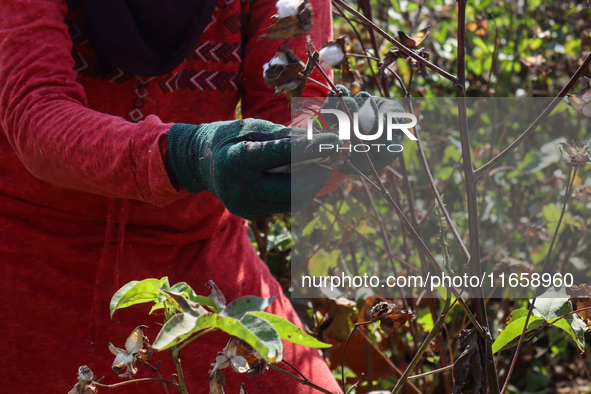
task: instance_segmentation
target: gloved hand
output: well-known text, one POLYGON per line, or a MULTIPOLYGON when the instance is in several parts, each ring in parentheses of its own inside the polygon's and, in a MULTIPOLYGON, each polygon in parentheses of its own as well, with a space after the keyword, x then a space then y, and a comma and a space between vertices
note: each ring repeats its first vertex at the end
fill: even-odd
MULTIPOLYGON (((406 112, 402 106, 394 100, 377 97, 372 97, 369 93, 364 91, 359 93, 353 98, 345 86, 336 85, 343 94, 343 100, 351 115, 358 112, 360 134, 372 135, 376 133, 379 127, 378 116, 389 112, 400 113, 406 112)), ((404 133, 398 129, 394 130, 392 134, 392 140, 387 140, 386 125, 386 120, 384 116, 383 123, 383 131, 381 137, 372 141, 359 141, 364 144, 370 145, 369 156, 374 166, 377 171, 392 163, 399 155, 398 149, 392 148, 390 152, 386 147, 395 144, 400 144, 404 133)), ((321 113, 330 127, 338 123, 335 115, 322 113, 322 109, 337 109, 346 113, 340 100, 331 93, 320 109, 321 113)), ((348 158, 365 176, 370 174, 369 167, 362 152, 353 150, 348 158)), ((358 173, 346 163, 337 166, 337 171, 350 176, 358 173)), ((355 145, 359 142, 355 139, 353 130, 351 130, 351 144, 355 145)), ((405 123, 404 118, 395 118, 394 123, 405 123)))
POLYGON ((306 139, 306 130, 282 126, 267 121, 254 119, 245 119, 236 121, 223 121, 200 125, 176 124, 170 128, 167 140, 168 157, 172 172, 177 182, 187 191, 191 193, 210 191, 235 215, 251 220, 261 219, 276 213, 281 213, 299 210, 312 200, 329 179, 331 171, 312 164, 301 166, 296 174, 288 172, 277 172, 272 169, 288 166, 295 162, 312 161, 334 154, 334 152, 319 152, 318 144, 339 144, 338 136, 330 133, 317 136, 312 140, 306 139))

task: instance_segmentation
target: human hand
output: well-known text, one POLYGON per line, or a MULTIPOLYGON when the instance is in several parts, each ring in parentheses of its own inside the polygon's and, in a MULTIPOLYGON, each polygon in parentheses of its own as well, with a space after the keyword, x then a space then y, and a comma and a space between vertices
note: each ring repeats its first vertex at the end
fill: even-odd
POLYGON ((170 129, 167 142, 170 165, 177 182, 187 191, 193 193, 210 190, 226 207, 232 214, 251 220, 265 218, 272 214, 296 211, 302 208, 316 196, 329 179, 331 170, 311 164, 299 165, 297 172, 282 172, 273 170, 299 162, 309 163, 334 154, 333 152, 319 152, 318 145, 323 144, 339 144, 338 135, 330 133, 315 136, 312 140, 306 139, 306 130, 275 124, 267 121, 254 119, 246 119, 235 121, 225 121, 199 125, 175 124, 170 129))
MULTIPOLYGON (((364 91, 359 93, 354 97, 350 97, 348 89, 341 85, 336 85, 343 94, 342 100, 331 94, 319 110, 331 129, 338 124, 337 116, 323 111, 334 109, 347 113, 343 107, 343 101, 350 115, 358 114, 358 122, 360 134, 367 135, 375 135, 380 126, 379 122, 382 121, 382 132, 379 138, 369 141, 360 141, 367 147, 360 147, 356 150, 357 141, 352 137, 351 142, 352 148, 348 158, 354 166, 367 176, 371 173, 362 151, 368 149, 368 153, 374 167, 378 171, 393 162, 398 156, 402 149, 400 145, 404 132, 396 128, 392 133, 392 139, 388 140, 385 130, 387 121, 383 118, 385 113, 405 113, 403 107, 394 100, 377 97, 372 97, 369 93, 364 91)), ((358 173, 345 163, 339 163, 335 169, 343 174, 352 175, 358 173)), ((394 118, 393 122, 399 124, 405 123, 403 118, 394 118)), ((340 146, 340 152, 348 152, 340 146)), ((353 129, 350 134, 353 136, 353 129)))

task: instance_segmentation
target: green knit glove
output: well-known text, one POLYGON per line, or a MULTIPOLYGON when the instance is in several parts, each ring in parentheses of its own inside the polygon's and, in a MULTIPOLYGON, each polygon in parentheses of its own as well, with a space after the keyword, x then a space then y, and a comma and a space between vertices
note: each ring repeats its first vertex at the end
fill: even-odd
POLYGON ((301 166, 297 173, 274 171, 278 168, 289 166, 293 163, 317 159, 329 156, 335 152, 319 152, 318 144, 339 144, 338 136, 330 133, 317 136, 312 140, 307 139, 306 130, 278 125, 267 121, 254 119, 246 119, 237 121, 225 121, 199 125, 174 124, 169 131, 167 141, 169 162, 176 181, 187 191, 193 193, 208 191, 214 194, 232 214, 251 220, 264 218, 276 213, 283 213, 301 209, 316 196, 329 179, 331 171, 312 164, 301 166))
MULTIPOLYGON (((394 112, 399 113, 405 112, 402 106, 391 99, 386 99, 378 97, 372 97, 368 92, 362 91, 354 97, 350 97, 349 90, 341 85, 336 85, 343 94, 343 100, 351 115, 359 113, 359 125, 361 133, 370 135, 375 134, 379 127, 378 120, 380 113, 394 112)), ((368 153, 377 172, 394 161, 400 154, 394 146, 390 152, 386 147, 395 144, 401 144, 404 133, 400 130, 395 130, 392 134, 393 140, 387 140, 387 132, 383 132, 379 139, 372 141, 361 141, 361 143, 373 144, 368 153), (383 144, 379 147, 375 145, 383 144)), ((370 175, 369 167, 362 152, 352 151, 348 159, 365 175, 370 175)), ((341 101, 331 93, 321 109, 337 109, 344 112, 341 101)), ((348 165, 344 164, 337 167, 337 171, 349 175, 357 175, 356 171, 348 165)), ((336 116, 332 114, 322 114, 329 125, 338 123, 336 116)), ((395 118, 395 123, 405 123, 405 119, 395 118)), ((351 130, 352 135, 351 144, 357 144, 356 140, 353 136, 353 130, 351 130)), ((383 127, 386 128, 386 120, 384 119, 383 127)))

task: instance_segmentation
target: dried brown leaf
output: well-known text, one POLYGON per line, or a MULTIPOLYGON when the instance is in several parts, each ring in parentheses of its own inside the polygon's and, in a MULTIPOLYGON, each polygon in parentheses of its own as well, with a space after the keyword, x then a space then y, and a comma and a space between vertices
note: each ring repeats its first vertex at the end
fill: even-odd
POLYGON ((458 338, 459 354, 454 364, 453 374, 454 376, 454 385, 453 394, 479 394, 484 392, 483 382, 484 376, 482 368, 481 352, 478 342, 478 334, 475 328, 461 330, 458 338))
POLYGON ((416 318, 416 316, 412 311, 408 311, 400 308, 396 305, 381 301, 371 309, 371 321, 380 321, 380 328, 387 333, 391 333, 395 328, 399 328, 407 322, 416 318))
POLYGON ((570 166, 575 166, 584 165, 591 162, 591 150, 586 142, 580 150, 576 145, 572 146, 566 143, 561 143, 562 151, 566 153, 570 160, 567 164, 570 166))
POLYGON ((538 226, 537 226, 533 224, 525 230, 525 236, 528 237, 533 238, 537 238, 545 242, 547 242, 551 241, 552 237, 552 235, 546 227, 542 225, 538 226))
POLYGON ((219 370, 215 370, 210 376, 209 382, 210 384, 210 394, 224 394, 223 385, 224 387, 226 383, 224 371, 219 370))
POLYGON ((470 31, 474 32, 477 35, 481 37, 485 36, 488 33, 489 23, 485 12, 480 12, 475 20, 466 24, 466 28, 470 31))
POLYGON ((257 351, 244 341, 236 337, 236 353, 246 359, 249 367, 249 369, 247 372, 250 378, 252 378, 261 372, 261 374, 268 368, 267 363, 257 351))
POLYGON ((410 38, 405 32, 401 30, 398 32, 399 40, 404 46, 410 49, 417 49, 425 38, 429 35, 429 26, 428 26, 416 33, 410 38))
POLYGON ((574 193, 575 196, 581 203, 586 204, 590 202, 591 200, 591 187, 583 185, 580 185, 575 188, 574 193))
MULTIPOLYGON (((571 298, 575 305, 574 306, 575 310, 582 309, 582 308, 591 307, 591 287, 586 284, 582 284, 566 288, 567 293, 571 298)), ((591 310, 586 310, 577 312, 578 316, 584 321, 587 326, 586 331, 591 331, 591 310)))
POLYGON ((209 280, 206 284, 206 286, 210 288, 212 292, 210 296, 221 308, 225 308, 226 306, 226 300, 222 292, 212 280, 209 280))
POLYGON ((146 349, 142 349, 138 352, 137 357, 137 358, 140 362, 145 363, 149 361, 150 360, 153 353, 153 350, 150 348, 146 349))

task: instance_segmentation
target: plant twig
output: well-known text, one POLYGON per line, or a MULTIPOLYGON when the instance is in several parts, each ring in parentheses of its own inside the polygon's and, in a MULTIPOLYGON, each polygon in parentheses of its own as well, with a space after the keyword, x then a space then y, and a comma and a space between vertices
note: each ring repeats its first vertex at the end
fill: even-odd
POLYGON ((349 334, 345 343, 341 362, 341 382, 342 388, 345 392, 346 390, 344 372, 344 364, 347 347, 350 340, 353 334, 359 326, 371 324, 371 320, 366 322, 359 323, 355 323, 353 328, 349 334))
POLYGON ((358 20, 369 28, 377 33, 400 49, 404 53, 420 63, 431 69, 438 74, 452 82, 457 83, 457 78, 439 67, 420 56, 410 49, 406 47, 363 15, 341 0, 331 0, 358 18, 358 20))
MULTIPOLYGON (((398 376, 402 376, 403 372, 400 368, 395 365, 390 358, 383 354, 383 353, 372 341, 367 334, 367 333, 362 330, 357 331, 363 336, 365 340, 382 358, 392 369, 398 376)), ((424 394, 413 382, 408 382, 409 386, 419 394, 424 394)))
MULTIPOLYGON (((382 251, 387 254, 389 252, 380 246, 363 234, 359 232, 356 228, 347 222, 330 209, 321 201, 317 199, 312 200, 321 206, 338 220, 342 223, 350 230, 354 232, 360 237, 382 251)), ((409 269, 416 272, 420 272, 419 270, 408 262, 394 254, 391 257, 398 261, 409 269)))
POLYGON ((588 68, 591 63, 591 53, 589 53, 581 65, 568 82, 553 100, 531 125, 512 143, 504 150, 487 163, 475 171, 474 181, 477 181, 480 176, 481 176, 502 160, 508 155, 528 137, 534 132, 537 128, 550 114, 554 109, 562 100, 583 74, 588 68))
MULTIPOLYGON (((570 167, 567 179, 570 181, 567 184, 562 210, 547 253, 541 271, 541 275, 545 274, 548 270, 549 266, 548 263, 559 232, 564 215, 566 211, 567 204, 571 194, 573 185, 576 177, 577 168, 570 167)), ((505 394, 507 389, 519 355, 519 353, 523 344, 529 321, 533 311, 538 295, 539 288, 536 288, 533 299, 530 304, 524 325, 523 331, 521 333, 517 347, 512 360, 503 386, 500 394, 505 394)))
POLYGON ((180 394, 188 394, 188 392, 185 385, 184 374, 181 365, 181 361, 179 357, 180 355, 180 349, 179 349, 175 347, 172 353, 173 362, 174 362, 177 371, 177 375, 179 382, 177 387, 180 394))
MULTIPOLYGON (((406 217, 402 209, 398 206, 384 186, 372 165, 370 168, 374 174, 374 176, 378 182, 380 193, 381 191, 382 196, 395 211, 397 215, 412 236, 419 247, 419 250, 422 250, 428 258, 434 268, 443 273, 442 269, 437 262, 434 256, 428 248, 420 236, 406 217)), ((452 285, 451 290, 457 299, 468 317, 476 329, 482 337, 486 337, 487 333, 479 323, 456 289, 452 285)), ((357 171, 360 172, 352 163, 348 163, 357 171)))
MULTIPOLYGON (((347 17, 341 8, 336 4, 334 4, 335 8, 339 13, 349 24, 358 38, 358 41, 362 48, 364 52, 368 52, 367 51, 363 42, 363 39, 361 35, 358 30, 352 22, 349 17, 347 17)), ((367 65, 371 72, 375 83, 379 91, 380 95, 384 95, 381 87, 378 81, 377 77, 369 60, 366 59, 367 65)), ((377 56, 379 55, 376 51, 375 55, 377 56)), ((376 57, 377 60, 380 61, 380 59, 376 57)), ((349 56, 353 56, 350 53, 349 56)))
MULTIPOLYGON (((481 276, 479 225, 479 218, 474 170, 472 163, 469 129, 466 106, 466 94, 465 90, 466 74, 465 52, 466 48, 465 40, 466 10, 467 0, 458 0, 458 20, 457 24, 458 36, 457 74, 458 80, 456 87, 458 102, 459 127, 464 171, 468 215, 470 256, 469 265, 472 275, 481 276)), ((484 345, 483 366, 487 380, 486 384, 491 394, 499 394, 498 379, 495 365, 493 361, 492 342, 490 335, 483 288, 472 289, 477 293, 473 301, 478 322, 486 332, 482 337, 480 342, 484 345)))
POLYGON ((156 368, 146 361, 142 361, 142 365, 143 364, 149 367, 153 372, 157 374, 158 378, 163 381, 163 387, 166 393, 166 394, 170 394, 167 386, 166 383, 163 378, 159 371, 160 363, 162 362, 158 361, 157 364, 156 368))
POLYGON ((141 378, 139 379, 134 379, 127 381, 111 384, 110 385, 98 383, 95 382, 94 385, 97 387, 105 388, 110 390, 116 388, 126 386, 128 385, 137 383, 150 381, 159 382, 172 385, 180 389, 179 385, 175 383, 161 379, 151 378, 141 378))
POLYGON ((268 364, 269 368, 287 376, 297 381, 303 385, 313 388, 323 393, 328 394, 336 394, 324 388, 313 383, 306 379, 302 379, 280 368, 279 368, 272 364, 268 364))
POLYGON ((428 376, 434 374, 440 373, 453 368, 454 366, 453 364, 447 366, 430 371, 425 373, 414 375, 408 377, 408 380, 411 380, 420 378, 428 376))
POLYGON ((423 355, 445 321, 446 316, 453 306, 451 302, 451 292, 448 287, 446 301, 441 313, 431 330, 421 345, 410 363, 398 381, 391 393, 396 394, 400 393, 404 385, 408 379, 411 373, 422 358, 423 355))

